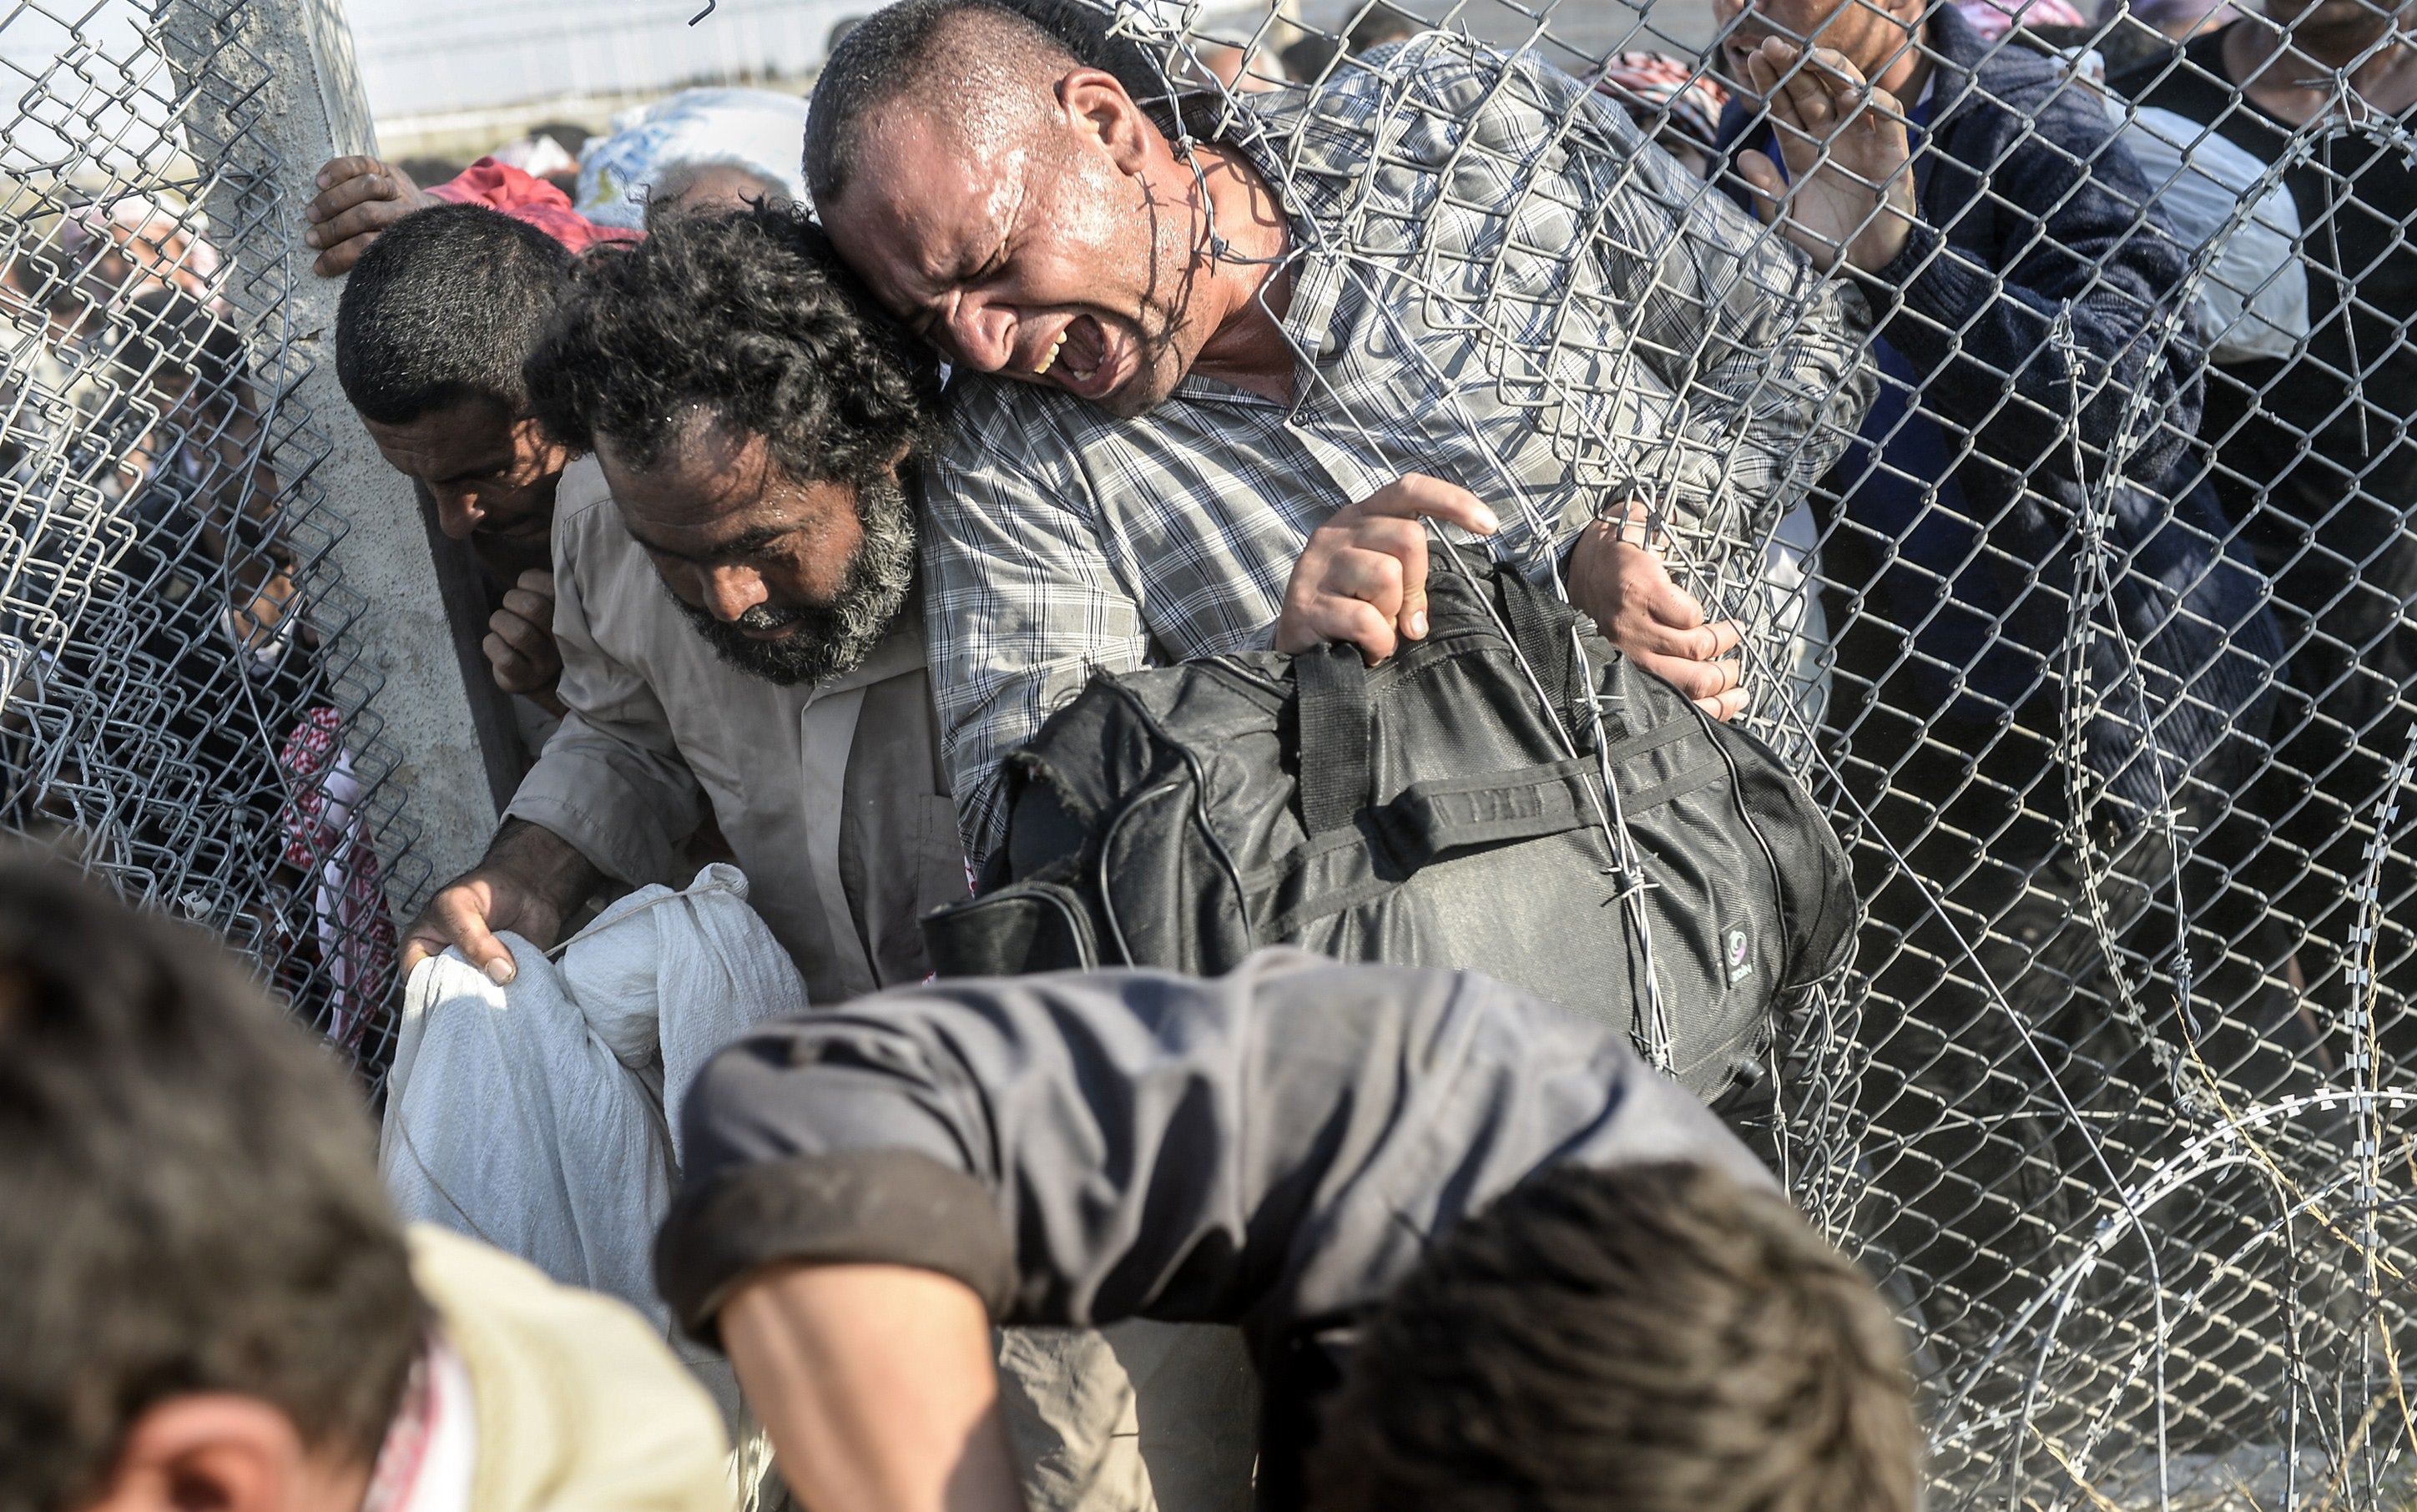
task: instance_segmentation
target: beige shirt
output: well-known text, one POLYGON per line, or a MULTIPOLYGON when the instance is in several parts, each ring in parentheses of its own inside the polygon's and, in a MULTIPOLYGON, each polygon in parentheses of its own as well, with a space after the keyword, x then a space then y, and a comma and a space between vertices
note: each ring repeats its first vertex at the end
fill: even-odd
POLYGON ((607 874, 632 885, 688 882, 676 872, 677 846, 697 827, 707 804, 751 883, 751 901, 798 964, 813 1003, 828 1005, 929 974, 920 915, 968 891, 952 802, 939 762, 920 612, 911 603, 889 636, 852 673, 821 685, 782 687, 730 667, 683 616, 645 553, 628 536, 596 461, 577 461, 561 476, 554 532, 556 639, 565 663, 559 694, 570 711, 517 792, 507 812, 561 836, 607 874))
POLYGON ((729 1512, 737 1501, 726 1466, 728 1453, 720 1413, 640 1315, 608 1297, 556 1284, 524 1263, 481 1244, 431 1226, 414 1225, 409 1232, 414 1280, 439 1318, 447 1343, 466 1368, 476 1433, 468 1505, 481 1512, 729 1512))

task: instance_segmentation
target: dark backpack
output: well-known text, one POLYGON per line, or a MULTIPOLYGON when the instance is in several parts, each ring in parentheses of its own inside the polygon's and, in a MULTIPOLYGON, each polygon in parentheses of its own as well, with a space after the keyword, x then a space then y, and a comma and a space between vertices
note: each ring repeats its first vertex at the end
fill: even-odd
POLYGON ((1291 944, 1343 960, 1476 968, 1630 1032, 1644 1051, 1708 1100, 1754 1069, 1777 1002, 1842 968, 1856 911, 1847 860, 1827 821, 1767 746, 1704 715, 1674 688, 1622 658, 1578 614, 1499 564, 1447 560, 1439 547, 1429 579, 1429 636, 1372 669, 1345 644, 1298 656, 1240 654, 1095 678, 1005 763, 1010 837, 986 864, 977 897, 929 915, 924 927, 940 975, 996 975, 1124 963, 1220 975, 1263 945, 1291 944), (1625 902, 1603 773, 1608 764, 1643 889, 1625 902), (1601 758, 1573 645, 1581 642, 1596 674, 1609 750, 1601 758), (1635 914, 1649 938, 1663 1028, 1656 1033, 1635 914))

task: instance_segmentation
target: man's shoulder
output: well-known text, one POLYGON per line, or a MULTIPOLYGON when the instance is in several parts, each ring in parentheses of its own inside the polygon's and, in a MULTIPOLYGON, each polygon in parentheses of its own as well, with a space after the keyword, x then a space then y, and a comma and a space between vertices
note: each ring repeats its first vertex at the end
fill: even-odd
POLYGON ((1320 89, 1272 92, 1254 108, 1253 123, 1265 137, 1264 147, 1293 172, 1360 176, 1376 164, 1363 150, 1370 138, 1383 134, 1390 153, 1431 145, 1449 153, 1467 140, 1523 150, 1549 136, 1601 125, 1607 118, 1589 105, 1586 86, 1529 53, 1509 53, 1455 32, 1428 31, 1378 50, 1364 63, 1339 68, 1320 89))
POLYGON ((2197 37, 2181 46, 2159 48, 2110 77, 2109 88, 2138 106, 2154 106, 2203 124, 2213 125, 2244 109, 2226 73, 2223 59, 2223 39, 2227 27, 2197 37))
POLYGON ((1003 472, 1060 489, 1078 480, 1080 451, 1097 442, 1117 423, 1093 405, 1054 387, 982 374, 960 373, 951 380, 943 405, 945 438, 934 456, 941 488, 1003 472))
POLYGON ((413 1277, 471 1374, 479 1434, 478 1481, 481 1504, 508 1507, 555 1504, 704 1509, 727 1506, 722 1470, 726 1445, 718 1411, 643 1318, 615 1299, 556 1283, 516 1257, 430 1225, 408 1230, 413 1277), (585 1491, 552 1504, 546 1487, 585 1491))
POLYGON ((597 458, 591 453, 578 457, 566 465, 556 483, 555 516, 557 527, 575 521, 585 521, 612 505, 612 495, 597 458))
POLYGON ((2062 61, 2008 41, 1980 56, 1967 74, 1961 98, 1946 101, 1947 113, 1940 123, 1938 149, 1973 172, 1987 173, 2001 162, 2020 174, 2019 161, 2026 154, 2048 152, 2058 174, 2071 174, 2077 156, 2085 173, 2101 174, 2128 169, 2129 158, 2109 157, 2097 149, 2117 135, 2118 124, 2097 89, 2072 74, 2062 61), (1975 136, 2002 145, 1976 148, 1975 136))

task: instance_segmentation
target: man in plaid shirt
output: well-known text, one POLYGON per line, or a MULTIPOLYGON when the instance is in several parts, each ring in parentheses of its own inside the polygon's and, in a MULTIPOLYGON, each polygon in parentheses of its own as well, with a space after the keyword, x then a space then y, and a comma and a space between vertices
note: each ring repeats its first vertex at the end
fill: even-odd
POLYGON ((967 848, 979 856, 1004 838, 996 765, 1093 672, 1241 650, 1353 641, 1374 660, 1421 634, 1427 522, 1482 534, 1541 581, 1556 572, 1619 645, 1724 718, 1741 709, 1734 623, 1708 624, 1701 602, 1748 604, 1777 518, 1836 459, 1871 399, 1864 303, 1651 147, 1619 110, 1548 67, 1440 33, 1419 36, 1336 71, 1322 88, 1237 96, 1200 142, 1149 111, 1148 64, 1066 0, 903 0, 851 32, 818 82, 805 145, 808 180, 834 243, 879 296, 956 365, 949 439, 926 478, 927 583, 935 689, 967 848), (1680 589, 1662 563, 1666 549, 1696 593, 1680 589))

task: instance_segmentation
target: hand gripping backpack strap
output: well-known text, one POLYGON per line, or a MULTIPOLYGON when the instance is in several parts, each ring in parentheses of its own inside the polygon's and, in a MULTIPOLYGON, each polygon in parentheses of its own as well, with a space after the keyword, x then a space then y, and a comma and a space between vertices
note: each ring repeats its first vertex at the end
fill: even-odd
POLYGON ((1357 647, 1345 643, 1331 643, 1293 658, 1299 725, 1299 799, 1304 830, 1312 837, 1348 827, 1372 796, 1370 706, 1366 687, 1366 671, 1357 647))

